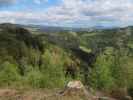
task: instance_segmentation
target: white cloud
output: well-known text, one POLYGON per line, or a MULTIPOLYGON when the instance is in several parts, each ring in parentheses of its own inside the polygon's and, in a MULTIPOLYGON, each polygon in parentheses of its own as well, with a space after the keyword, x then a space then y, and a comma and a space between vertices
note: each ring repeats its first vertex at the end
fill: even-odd
POLYGON ((81 23, 85 21, 89 23, 85 25, 94 24, 94 23, 98 24, 106 22, 107 23, 111 24, 115 23, 124 24, 128 24, 129 20, 130 22, 132 21, 133 23, 133 18, 132 20, 133 14, 133 10, 132 12, 133 6, 133 1, 129 0, 105 0, 92 0, 94 1, 86 0, 62 0, 62 4, 58 6, 54 7, 50 7, 52 8, 48 9, 48 13, 53 15, 54 16, 58 16, 55 18, 59 20, 58 21, 61 19, 65 20, 63 21, 76 22, 81 22, 81 23))
MULTIPOLYGON (((89 0, 61 0, 61 3, 57 5, 49 7, 49 8, 44 11, 43 10, 41 11, 36 12, 34 11, 30 12, 26 11, 19 12, 7 11, 0 11, 0 19, 7 21, 14 21, 18 23, 30 23, 41 24, 60 25, 68 25, 87 26, 99 25, 104 23, 110 25, 118 25, 122 26, 127 25, 132 22, 133 22, 133 1, 131 0, 89 0)), ((35 4, 39 4, 42 2, 47 2, 47 0, 33 0, 37 3, 35 4)), ((1 20, 0 21, 1 23, 1 20)))

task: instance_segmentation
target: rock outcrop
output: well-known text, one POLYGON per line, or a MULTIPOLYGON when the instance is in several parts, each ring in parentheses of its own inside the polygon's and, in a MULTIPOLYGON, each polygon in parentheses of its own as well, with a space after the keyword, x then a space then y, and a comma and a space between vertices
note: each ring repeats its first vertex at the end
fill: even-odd
POLYGON ((118 100, 113 98, 103 95, 105 94, 100 93, 102 94, 100 95, 99 96, 96 92, 96 94, 92 93, 91 88, 90 90, 86 89, 86 88, 81 81, 75 80, 73 81, 71 81, 66 84, 66 86, 63 91, 60 92, 60 96, 69 97, 73 97, 74 96, 82 98, 84 100, 118 100))
POLYGON ((60 92, 61 95, 66 96, 77 96, 81 97, 85 100, 93 100, 93 95, 87 91, 85 87, 82 83, 81 81, 75 80, 76 81, 72 81, 68 82, 64 90, 60 92))

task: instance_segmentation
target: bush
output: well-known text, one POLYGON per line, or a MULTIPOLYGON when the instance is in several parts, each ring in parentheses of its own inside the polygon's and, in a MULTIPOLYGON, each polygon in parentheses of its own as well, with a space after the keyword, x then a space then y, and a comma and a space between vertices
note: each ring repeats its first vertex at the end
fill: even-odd
POLYGON ((25 77, 25 84, 26 84, 31 87, 36 88, 44 88, 45 86, 45 78, 44 78, 42 73, 36 70, 33 70, 29 72, 28 73, 25 77))
POLYGON ((57 76, 53 76, 53 75, 54 74, 50 75, 49 71, 45 73, 40 72, 39 70, 37 71, 38 70, 34 70, 30 72, 25 76, 25 83, 23 83, 29 86, 27 87, 38 88, 58 88, 63 86, 65 84, 61 82, 64 82, 65 79, 62 80, 61 78, 57 76))
POLYGON ((94 65, 94 69, 93 67, 88 81, 90 82, 90 85, 97 89, 101 89, 108 90, 108 92, 114 91, 114 90, 116 91, 120 89, 127 89, 129 90, 129 94, 132 95, 133 83, 133 68, 132 57, 130 57, 125 54, 124 53, 125 51, 122 53, 118 52, 120 51, 112 48, 106 48, 106 50, 97 57, 96 62, 94 65))
POLYGON ((9 86, 14 84, 14 83, 19 81, 20 77, 19 75, 17 66, 14 64, 12 64, 8 62, 3 62, 5 63, 1 64, 0 69, 0 85, 3 86, 4 85, 5 86, 9 86))
POLYGON ((112 59, 110 58, 107 59, 107 56, 103 54, 104 55, 100 55, 97 59, 93 69, 92 70, 90 77, 90 80, 89 78, 91 86, 95 88, 100 89, 106 90, 111 89, 114 84, 113 81, 113 77, 111 75, 111 71, 112 59))
POLYGON ((60 87, 64 86, 65 80, 65 76, 63 68, 64 66, 63 56, 62 51, 58 51, 59 49, 57 48, 52 49, 56 51, 54 51, 46 50, 43 56, 44 61, 45 61, 43 65, 41 67, 41 72, 42 72, 45 79, 45 83, 47 84, 47 87, 60 87))

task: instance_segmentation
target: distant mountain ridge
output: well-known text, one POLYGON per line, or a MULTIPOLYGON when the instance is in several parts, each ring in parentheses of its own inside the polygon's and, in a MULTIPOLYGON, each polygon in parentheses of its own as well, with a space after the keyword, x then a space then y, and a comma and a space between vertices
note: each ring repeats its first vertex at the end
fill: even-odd
POLYGON ((6 23, 2 23, 1 22, 0 27, 20 27, 29 28, 33 28, 34 29, 35 28, 39 31, 46 32, 50 33, 48 32, 61 32, 68 31, 77 32, 82 31, 80 32, 85 31, 89 31, 104 30, 110 30, 114 29, 112 30, 117 29, 128 29, 126 28, 131 29, 133 28, 133 26, 119 27, 111 27, 97 26, 85 28, 81 27, 83 28, 69 27, 65 27, 57 26, 53 26, 39 25, 31 25, 33 24, 27 25, 18 24, 6 23))
POLYGON ((74 27, 68 27, 54 26, 39 25, 31 25, 33 24, 27 25, 16 24, 8 23, 1 23, 0 26, 2 27, 6 27, 4 26, 9 27, 19 27, 17 26, 27 28, 27 27, 30 28, 35 28, 39 30, 39 31, 46 32, 55 32, 70 31, 74 32, 83 31, 92 31, 102 29, 109 29, 111 28, 107 28, 102 26, 88 27, 89 28, 85 27, 87 28, 80 27, 82 28, 74 27))

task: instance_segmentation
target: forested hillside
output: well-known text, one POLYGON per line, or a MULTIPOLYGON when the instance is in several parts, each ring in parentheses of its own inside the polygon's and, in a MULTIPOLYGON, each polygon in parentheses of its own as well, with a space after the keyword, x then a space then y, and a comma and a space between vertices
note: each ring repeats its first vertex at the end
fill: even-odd
MULTIPOLYGON (((26 29, 24 26, 11 24, 1 24, 0 27, 0 87, 15 87, 19 88, 23 86, 24 88, 28 87, 33 88, 60 88, 64 87, 67 82, 71 80, 81 80, 87 88, 91 87, 95 90, 103 91, 113 96, 117 95, 117 92, 125 92, 131 96, 133 96, 133 27, 120 28, 112 29, 98 29, 91 31, 77 31, 79 32, 63 31, 53 33, 37 30, 32 31, 33 29, 28 27, 28 25, 26 29)), ((122 98, 122 94, 118 97, 122 98)))

